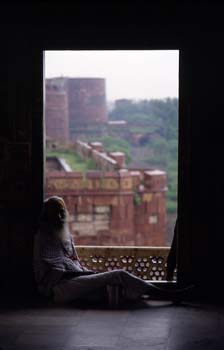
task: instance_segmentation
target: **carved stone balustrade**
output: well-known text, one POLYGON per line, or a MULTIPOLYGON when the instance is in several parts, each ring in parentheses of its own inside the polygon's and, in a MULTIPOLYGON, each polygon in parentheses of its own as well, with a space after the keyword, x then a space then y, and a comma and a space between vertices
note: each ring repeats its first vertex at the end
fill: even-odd
POLYGON ((145 280, 161 281, 166 280, 166 263, 170 247, 141 247, 119 246, 76 246, 79 257, 83 266, 85 266, 90 269, 96 270, 101 272, 114 270, 117 269, 123 269, 145 280))

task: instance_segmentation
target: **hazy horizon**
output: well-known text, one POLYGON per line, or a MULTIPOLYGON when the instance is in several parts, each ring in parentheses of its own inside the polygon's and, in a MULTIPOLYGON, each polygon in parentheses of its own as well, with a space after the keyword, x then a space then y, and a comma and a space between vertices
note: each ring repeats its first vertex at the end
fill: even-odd
POLYGON ((104 51, 100 50, 98 51, 45 51, 45 77, 50 78, 59 76, 66 77, 97 77, 106 79, 106 92, 108 101, 113 101, 120 98, 125 98, 137 100, 140 99, 151 99, 156 98, 161 99, 169 97, 178 97, 179 73, 179 50, 158 50, 154 51, 150 50, 110 50, 104 51))

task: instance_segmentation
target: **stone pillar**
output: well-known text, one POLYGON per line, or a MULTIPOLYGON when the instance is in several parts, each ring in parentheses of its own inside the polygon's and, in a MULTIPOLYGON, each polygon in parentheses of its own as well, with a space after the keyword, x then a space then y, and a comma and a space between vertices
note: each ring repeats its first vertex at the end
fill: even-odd
POLYGON ((125 167, 125 154, 122 152, 110 152, 109 155, 112 158, 117 162, 119 168, 121 168, 121 169, 125 167))

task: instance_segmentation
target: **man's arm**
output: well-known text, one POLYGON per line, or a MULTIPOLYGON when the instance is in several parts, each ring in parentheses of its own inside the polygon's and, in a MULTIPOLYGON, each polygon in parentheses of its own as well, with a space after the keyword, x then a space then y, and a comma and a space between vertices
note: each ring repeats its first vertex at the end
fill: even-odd
POLYGON ((78 254, 76 250, 72 236, 71 237, 71 243, 73 247, 73 259, 78 261, 84 273, 85 271, 88 276, 88 274, 92 274, 96 273, 95 271, 91 270, 90 271, 87 267, 83 266, 82 265, 80 260, 78 256, 78 254))

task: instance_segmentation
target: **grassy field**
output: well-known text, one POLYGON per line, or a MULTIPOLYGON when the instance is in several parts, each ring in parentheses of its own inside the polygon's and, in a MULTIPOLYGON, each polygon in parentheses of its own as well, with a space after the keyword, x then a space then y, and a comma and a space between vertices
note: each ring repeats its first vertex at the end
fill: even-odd
POLYGON ((70 150, 59 150, 51 151, 47 150, 46 155, 47 156, 53 156, 62 158, 66 161, 73 171, 76 171, 85 172, 89 170, 92 170, 97 169, 93 160, 82 160, 80 156, 74 153, 74 151, 70 150))

